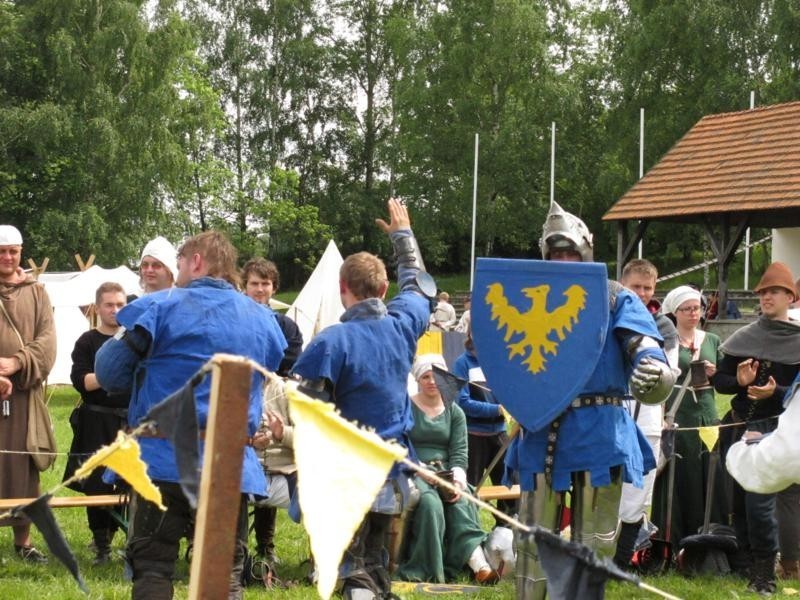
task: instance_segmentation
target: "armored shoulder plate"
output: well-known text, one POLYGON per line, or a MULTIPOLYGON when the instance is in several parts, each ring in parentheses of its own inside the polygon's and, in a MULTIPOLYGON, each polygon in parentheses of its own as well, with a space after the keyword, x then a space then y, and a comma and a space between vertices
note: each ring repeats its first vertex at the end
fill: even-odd
POLYGON ((624 289, 624 286, 618 282, 614 280, 608 279, 608 293, 609 309, 612 313, 615 309, 618 294, 624 289))

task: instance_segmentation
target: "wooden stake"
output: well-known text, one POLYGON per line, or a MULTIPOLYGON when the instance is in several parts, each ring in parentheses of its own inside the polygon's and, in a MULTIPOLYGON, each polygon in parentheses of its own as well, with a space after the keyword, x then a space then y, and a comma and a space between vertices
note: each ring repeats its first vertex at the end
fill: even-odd
POLYGON ((228 597, 230 577, 233 561, 241 496, 240 488, 243 457, 243 446, 247 437, 249 398, 252 373, 250 364, 243 358, 219 354, 214 356, 208 419, 199 494, 192 562, 191 566, 188 599, 193 600, 215 600, 228 597))
POLYGON ((85 271, 90 268, 93 264, 95 259, 95 255, 91 254, 88 260, 84 263, 80 255, 76 253, 74 256, 76 262, 79 267, 80 271, 85 271))
POLYGON ((28 262, 30 266, 34 279, 38 279, 39 275, 45 272, 49 262, 49 257, 45 257, 43 261, 41 266, 37 266, 34 260, 29 257, 28 262))

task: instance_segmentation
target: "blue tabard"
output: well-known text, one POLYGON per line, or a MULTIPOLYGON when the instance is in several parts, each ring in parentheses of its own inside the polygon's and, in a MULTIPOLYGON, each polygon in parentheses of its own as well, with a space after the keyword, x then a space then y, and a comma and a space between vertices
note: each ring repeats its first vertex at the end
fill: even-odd
POLYGON ((371 298, 351 306, 341 317, 342 322, 324 329, 310 343, 294 365, 293 373, 309 380, 328 379, 333 385, 331 399, 344 418, 374 429, 383 439, 394 439, 407 447, 407 432, 414 426, 407 389, 407 377, 413 363, 418 340, 427 328, 430 311, 429 300, 413 292, 402 292, 385 306, 379 299, 371 298))
MULTIPOLYGON (((118 323, 130 331, 139 326, 150 334, 152 341, 148 354, 136 364, 128 419, 132 427, 136 426, 152 407, 183 386, 214 353, 226 353, 248 357, 271 370, 276 370, 283 356, 286 342, 273 315, 220 279, 205 277, 190 282, 186 287, 169 289, 144 296, 123 308, 117 315, 118 323)), ((179 481, 173 445, 164 438, 139 438, 143 460, 148 464, 148 474, 153 480, 173 482, 179 481)), ((130 352, 126 342, 112 338, 99 352, 95 369, 104 374, 103 384, 113 389, 124 379, 122 374, 115 373, 114 362, 122 363, 121 357, 130 352)), ((247 446, 244 450, 241 492, 266 496, 266 479, 253 447, 247 446)), ((255 434, 261 420, 263 376, 254 372, 248 414, 248 436, 255 434)), ((198 423, 201 430, 206 428, 209 407, 210 377, 195 389, 198 423)), ((202 461, 203 445, 201 441, 200 457, 202 461)))
MULTIPOLYGON (((570 489, 572 472, 587 471, 591 473, 591 484, 596 487, 609 485, 611 481, 609 468, 621 465, 623 481, 642 487, 642 476, 655 466, 655 460, 649 444, 626 410, 620 406, 607 405, 595 407, 568 408, 561 416, 552 474, 552 488, 558 492, 570 489)), ((624 347, 623 339, 630 334, 641 334, 662 342, 654 320, 638 297, 627 289, 620 289, 611 308, 608 329, 602 353, 593 373, 579 396, 593 396, 598 395, 621 398, 628 395, 628 381, 632 368, 624 347)), ((546 427, 536 432, 523 430, 508 448, 505 460, 507 471, 518 471, 522 491, 533 491, 535 474, 544 472, 548 431, 546 427)), ((645 351, 635 357, 635 362, 647 357, 667 363, 663 350, 659 348, 645 351)), ((512 481, 507 473, 507 481, 512 481)))

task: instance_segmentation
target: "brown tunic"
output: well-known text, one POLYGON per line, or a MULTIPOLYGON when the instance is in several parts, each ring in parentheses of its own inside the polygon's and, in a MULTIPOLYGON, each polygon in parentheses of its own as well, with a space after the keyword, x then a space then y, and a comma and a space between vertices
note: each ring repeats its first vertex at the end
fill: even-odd
MULTIPOLYGON (((4 315, 0 311, 0 357, 18 357, 22 368, 10 378, 13 384, 13 392, 10 398, 10 417, 0 417, 0 449, 21 452, 26 451, 29 394, 43 394, 43 384, 54 364, 56 352, 56 339, 52 307, 43 286, 30 279, 18 284, 0 283, 0 299, 22 338, 24 346, 20 347, 19 339, 4 315)), ((39 473, 29 455, 0 453, 0 498, 36 497, 39 493, 39 473)), ((0 526, 17 525, 26 522, 20 519, 7 519, 0 521, 0 526)))

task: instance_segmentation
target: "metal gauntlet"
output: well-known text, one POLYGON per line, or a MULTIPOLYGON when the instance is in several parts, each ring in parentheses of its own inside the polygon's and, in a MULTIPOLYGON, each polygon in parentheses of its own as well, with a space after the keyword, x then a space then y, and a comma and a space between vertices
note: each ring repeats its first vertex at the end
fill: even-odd
POLYGON ((630 388, 634 397, 645 405, 656 405, 662 403, 667 399, 675 384, 675 373, 665 363, 649 358, 643 358, 634 369, 629 381, 630 388))

